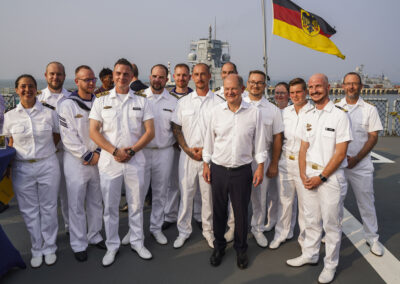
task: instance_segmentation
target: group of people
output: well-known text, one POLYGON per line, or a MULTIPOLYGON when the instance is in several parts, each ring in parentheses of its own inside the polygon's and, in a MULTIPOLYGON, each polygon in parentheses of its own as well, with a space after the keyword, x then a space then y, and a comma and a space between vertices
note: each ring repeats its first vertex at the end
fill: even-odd
POLYGON ((276 249, 292 236, 297 218, 300 231, 298 241, 302 254, 286 262, 293 267, 318 263, 321 241, 325 242, 324 268, 318 279, 320 283, 332 282, 338 265, 342 230, 343 204, 349 182, 356 197, 363 223, 366 241, 375 255, 383 255, 384 249, 379 240, 373 188, 373 167, 369 153, 377 142, 379 132, 382 128, 376 108, 360 98, 362 83, 359 74, 351 72, 344 76, 343 86, 346 96, 336 103, 330 100, 328 78, 323 74, 313 74, 306 83, 301 77, 275 86, 275 106, 265 96, 266 74, 259 70, 250 71, 246 86, 232 61, 222 65, 223 86, 213 91, 208 88, 211 75, 209 66, 203 63, 196 64, 192 70, 185 64, 177 64, 174 69, 175 86, 170 92, 165 88, 168 78, 168 68, 160 63, 151 68, 148 88, 139 81, 137 66, 125 59, 119 59, 112 70, 104 69, 99 73, 104 85, 96 92, 96 76, 90 66, 82 65, 75 69, 76 92, 70 93, 63 88, 65 69, 60 62, 50 62, 46 68, 47 88, 38 93, 35 78, 26 74, 19 76, 14 84, 21 103, 4 115, 3 133, 9 137, 9 145, 16 149, 16 157, 12 164, 12 180, 19 207, 31 237, 32 267, 40 267, 43 261, 48 265, 56 263, 57 211, 57 200, 59 195, 66 228, 70 235, 71 247, 78 261, 86 261, 89 244, 106 250, 101 264, 108 267, 114 262, 121 244, 128 245, 143 259, 152 259, 152 254, 144 245, 143 210, 146 195, 150 186, 152 193, 152 202, 149 231, 157 243, 164 246, 169 242, 162 231, 176 223, 179 234, 172 244, 177 249, 183 246, 192 233, 192 217, 201 223, 202 233, 207 243, 213 250, 210 260, 211 265, 217 266, 222 262, 228 242, 234 241, 238 267, 244 269, 248 266, 247 245, 249 203, 252 207, 251 232, 260 248, 268 246, 264 231, 275 229, 274 239, 269 243, 270 249, 276 249), (119 206, 123 186, 126 193, 129 229, 121 241, 119 234, 119 206), (196 90, 187 87, 191 78, 196 90), (105 242, 100 232, 104 222, 105 242), (306 101, 308 93, 313 103, 306 101))

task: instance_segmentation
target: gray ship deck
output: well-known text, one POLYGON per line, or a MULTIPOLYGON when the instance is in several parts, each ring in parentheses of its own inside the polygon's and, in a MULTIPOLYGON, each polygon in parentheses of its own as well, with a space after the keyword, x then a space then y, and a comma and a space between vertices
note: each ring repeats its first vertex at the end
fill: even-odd
MULTIPOLYGON (((88 251, 89 257, 86 263, 77 263, 69 246, 68 238, 62 230, 58 237, 58 262, 53 266, 49 267, 44 264, 38 269, 29 268, 30 252, 30 240, 15 201, 12 201, 10 209, 0 215, 0 222, 11 241, 20 252, 28 267, 24 270, 16 269, 9 272, 0 282, 5 284, 22 283, 189 283, 316 283, 319 274, 323 267, 322 257, 317 266, 306 266, 299 268, 287 267, 285 260, 300 255, 300 250, 295 238, 284 244, 277 250, 263 249, 257 246, 254 240, 249 233, 249 268, 243 271, 236 267, 236 255, 230 243, 220 268, 210 267, 209 258, 212 251, 207 245, 196 225, 193 226, 194 232, 182 249, 172 249, 172 244, 177 235, 176 227, 165 231, 169 243, 165 246, 158 245, 148 232, 149 220, 149 209, 146 209, 145 216, 146 245, 153 254, 153 259, 149 261, 142 260, 128 247, 121 247, 115 263, 110 268, 103 268, 100 263, 105 251, 90 247, 88 251)), ((362 239, 359 222, 360 218, 353 193, 349 190, 345 205, 347 212, 344 222, 344 231, 339 265, 334 283, 400 283, 400 210, 398 204, 400 197, 400 156, 399 137, 381 137, 374 152, 396 163, 389 163, 379 158, 382 163, 375 163, 375 192, 380 238, 386 249, 384 257, 372 256, 362 239)), ((127 214, 121 214, 120 235, 123 236, 127 230, 127 214)), ((273 237, 273 231, 265 234, 270 242, 273 237)), ((324 245, 320 253, 324 255, 324 245)))

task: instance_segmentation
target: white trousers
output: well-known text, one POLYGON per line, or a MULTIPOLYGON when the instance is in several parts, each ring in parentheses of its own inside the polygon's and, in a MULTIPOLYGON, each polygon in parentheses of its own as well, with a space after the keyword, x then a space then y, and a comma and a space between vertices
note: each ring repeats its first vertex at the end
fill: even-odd
POLYGON ((278 181, 279 177, 278 176, 271 178, 269 178, 265 176, 266 186, 268 189, 266 200, 267 208, 267 212, 268 226, 272 226, 273 228, 276 224, 278 219, 278 206, 279 202, 278 185, 278 181))
POLYGON ((298 241, 301 247, 303 247, 305 232, 304 234, 305 225, 303 208, 299 205, 303 204, 302 198, 303 198, 301 187, 302 189, 303 185, 299 173, 298 159, 297 155, 293 161, 282 154, 279 162, 278 195, 279 199, 278 206, 278 219, 275 228, 274 240, 281 242, 284 242, 289 236, 293 235, 293 232, 296 221, 297 206, 299 211, 298 219, 300 231, 298 241))
POLYGON ((12 176, 13 184, 13 188, 17 198, 19 208, 28 230, 30 234, 32 246, 31 251, 33 257, 38 257, 56 252, 57 248, 56 244, 56 240, 58 228, 57 207, 57 200, 60 178, 60 170, 58 161, 56 155, 55 154, 45 159, 32 163, 15 161, 13 164, 12 176))
POLYGON ((164 212, 167 199, 167 191, 170 181, 171 171, 173 163, 174 153, 173 146, 162 149, 142 149, 146 160, 145 164, 144 179, 144 187, 143 191, 147 191, 151 182, 152 194, 152 207, 150 219, 150 232, 161 232, 162 225, 164 221, 164 212))
POLYGON ((100 182, 104 206, 104 211, 103 216, 106 235, 106 242, 107 250, 114 251, 118 249, 120 245, 120 240, 118 232, 119 226, 119 207, 121 195, 121 188, 124 183, 126 192, 126 198, 128 206, 128 212, 130 235, 130 243, 133 245, 143 246, 144 241, 143 226, 143 208, 146 192, 143 185, 144 181, 144 173, 145 159, 142 151, 138 152, 129 162, 125 163, 116 162, 111 154, 102 151, 100 157, 98 165, 100 177, 100 182))
MULTIPOLYGON (((318 259, 322 234, 323 230, 325 233, 325 249, 326 255, 324 259, 324 267, 330 269, 334 269, 338 266, 340 248, 342 233, 343 205, 344 199, 347 192, 347 184, 345 178, 343 169, 339 169, 329 177, 327 182, 322 183, 317 189, 309 190, 302 187, 304 204, 305 230, 305 235, 303 253, 307 258, 318 259)), ((320 173, 307 166, 307 177, 318 176, 320 173)))
POLYGON ((180 237, 181 236, 188 238, 192 232, 192 228, 191 223, 193 207, 193 202, 196 191, 200 191, 202 204, 201 205, 201 214, 203 234, 205 236, 213 235, 212 226, 212 201, 211 186, 205 182, 202 175, 203 173, 203 161, 196 161, 188 157, 184 151, 181 151, 179 163, 179 171, 180 189, 181 197, 179 209, 177 225, 180 237))
POLYGON ((351 187, 354 193, 363 224, 364 233, 367 240, 371 243, 378 241, 379 235, 377 234, 378 228, 376 212, 374 202, 373 176, 374 168, 372 162, 369 157, 366 157, 352 169, 345 168, 345 176, 351 187))
POLYGON ((71 247, 74 252, 78 252, 86 250, 88 244, 95 244, 103 240, 100 233, 102 226, 102 215, 103 211, 102 200, 102 194, 100 188, 100 180, 97 166, 83 165, 81 160, 75 157, 66 150, 64 153, 64 173, 65 173, 69 207, 70 241, 71 247))
POLYGON ((58 149, 57 153, 56 154, 59 162, 60 174, 59 196, 61 211, 63 217, 65 229, 69 231, 69 217, 68 212, 69 214, 68 200, 68 196, 66 186, 66 182, 65 178, 64 171, 62 170, 64 166, 63 160, 65 151, 62 149, 58 149))
MULTIPOLYGON (((268 183, 267 179, 265 175, 267 171, 269 164, 269 160, 268 157, 265 163, 263 176, 264 174, 263 182, 256 187, 252 186, 251 197, 251 201, 253 214, 251 220, 251 230, 253 233, 257 232, 261 232, 265 231, 265 222, 267 207, 266 209, 267 195, 267 190, 269 190, 267 187, 268 183)), ((253 160, 252 165, 253 174, 257 168, 258 164, 253 160)))

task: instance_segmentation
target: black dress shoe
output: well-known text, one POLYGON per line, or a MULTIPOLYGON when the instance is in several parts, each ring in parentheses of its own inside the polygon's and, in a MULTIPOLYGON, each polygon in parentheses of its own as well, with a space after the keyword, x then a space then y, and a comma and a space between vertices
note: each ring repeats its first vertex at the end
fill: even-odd
POLYGON ((224 250, 220 251, 221 250, 214 249, 211 257, 210 258, 210 264, 215 267, 220 265, 222 261, 223 255, 224 257, 225 252, 224 250))
POLYGON ((196 221, 196 223, 200 230, 202 230, 202 222, 196 221))
POLYGON ((119 211, 122 212, 127 212, 128 210, 128 205, 126 202, 125 204, 119 207, 119 211))
POLYGON ((162 226, 162 230, 165 230, 169 228, 173 225, 177 223, 176 222, 172 222, 164 221, 163 225, 162 226))
POLYGON ((75 258, 80 262, 82 262, 86 261, 88 257, 86 249, 85 251, 82 251, 74 253, 75 258))
POLYGON ((238 253, 237 256, 237 266, 241 269, 246 269, 248 265, 248 260, 247 253, 243 252, 245 253, 238 253))
POLYGON ((107 250, 107 248, 104 240, 101 241, 95 244, 91 244, 91 245, 96 247, 100 249, 107 250))

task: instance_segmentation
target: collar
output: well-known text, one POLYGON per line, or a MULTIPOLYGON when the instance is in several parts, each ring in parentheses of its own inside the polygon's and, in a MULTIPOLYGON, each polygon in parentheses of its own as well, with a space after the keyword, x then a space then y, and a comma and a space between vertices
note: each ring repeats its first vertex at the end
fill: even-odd
MULTIPOLYGON (((307 103, 299 110, 299 114, 300 113, 306 112, 314 107, 308 100, 307 103)), ((288 105, 285 109, 288 109, 288 111, 295 111, 295 108, 293 104, 292 105, 288 105)))
POLYGON ((169 94, 169 92, 164 88, 162 93, 160 94, 154 94, 151 89, 151 87, 150 87, 146 89, 145 89, 144 93, 145 93, 148 99, 167 99, 167 97, 169 94))
MULTIPOLYGON (((365 105, 365 101, 360 97, 359 97, 356 103, 356 104, 352 105, 355 106, 364 107, 365 105)), ((337 105, 342 107, 350 105, 347 102, 345 97, 341 99, 340 102, 337 103, 337 105)))
MULTIPOLYGON (((37 98, 36 97, 36 101, 33 107, 31 108, 34 110, 41 111, 43 109, 43 105, 41 104, 37 98)), ((25 109, 22 105, 21 102, 17 104, 16 109, 18 111, 23 111, 25 109)))
POLYGON ((64 88, 62 88, 61 93, 52 93, 47 86, 46 88, 42 90, 42 92, 44 96, 44 98, 48 98, 49 97, 53 94, 58 95, 62 94, 63 96, 68 97, 70 94, 71 93, 64 88))
POLYGON ((91 99, 89 100, 84 99, 80 97, 77 90, 73 92, 72 92, 69 97, 71 98, 75 97, 82 101, 86 102, 90 102, 94 100, 94 98, 95 98, 97 97, 93 94, 91 94, 91 99))
POLYGON ((249 95, 246 95, 248 96, 242 97, 244 101, 250 104, 252 104, 256 106, 262 105, 260 106, 268 107, 271 103, 264 97, 266 96, 262 96, 261 100, 255 101, 251 100, 249 95))
POLYGON ((188 89, 187 93, 180 93, 176 91, 176 87, 175 87, 170 91, 173 93, 177 95, 182 96, 189 94, 193 92, 193 88, 192 90, 189 86, 188 89))
POLYGON ((330 99, 329 101, 324 107, 322 110, 329 112, 330 112, 335 108, 334 104, 330 99))
MULTIPOLYGON (((237 113, 242 109, 246 109, 251 107, 251 104, 247 102, 243 99, 242 98, 240 106, 238 110, 235 112, 237 113)), ((229 110, 228 104, 226 101, 222 103, 223 109, 227 109, 229 110)))
MULTIPOLYGON (((114 86, 114 88, 110 90, 110 98, 116 98, 117 96, 116 89, 114 86)), ((135 98, 134 92, 133 90, 129 88, 128 94, 127 94, 129 98, 135 98)))
MULTIPOLYGON (((193 99, 197 99, 201 96, 198 95, 196 90, 192 92, 191 95, 193 99)), ((205 97, 207 98, 207 99, 212 97, 214 95, 211 90, 209 90, 205 97)))

